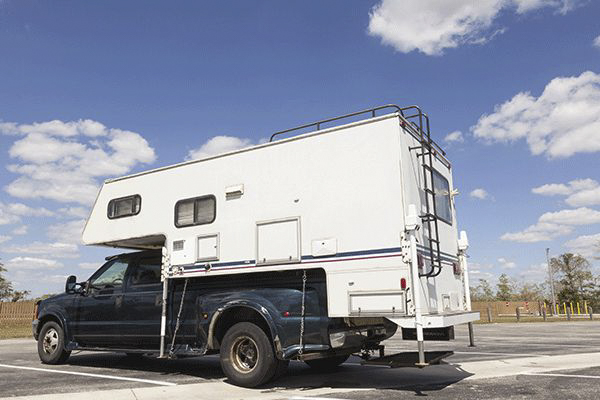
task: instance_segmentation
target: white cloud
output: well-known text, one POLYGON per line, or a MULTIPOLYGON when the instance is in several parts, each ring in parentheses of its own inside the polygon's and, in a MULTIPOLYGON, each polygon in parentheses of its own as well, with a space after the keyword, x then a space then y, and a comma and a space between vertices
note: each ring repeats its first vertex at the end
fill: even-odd
POLYGON ((492 142, 512 142, 523 139, 528 143, 531 152, 535 155, 544 154, 551 158, 564 158, 579 153, 591 153, 600 151, 600 74, 588 71, 574 77, 558 77, 549 82, 540 96, 536 98, 528 92, 520 92, 510 100, 496 107, 492 114, 482 116, 471 129, 476 137, 492 142))
POLYGON ((562 210, 555 212, 548 212, 541 215, 536 224, 530 226, 522 231, 510 233, 506 233, 500 237, 503 240, 525 243, 531 243, 551 240, 557 237, 569 234, 573 231, 573 227, 579 225, 587 225, 600 223, 600 211, 595 210, 583 207, 584 208, 562 210))
POLYGON ((48 226, 47 232, 47 236, 51 239, 55 240, 62 243, 69 243, 82 244, 81 239, 83 228, 85 224, 86 220, 84 218, 79 220, 74 220, 63 223, 59 223, 48 226))
POLYGON ((592 256, 596 254, 600 253, 600 233, 596 234, 588 235, 583 235, 576 238, 568 241, 565 243, 565 247, 569 248, 571 252, 577 253, 583 256, 588 257, 592 256))
POLYGON ((99 268, 102 264, 101 263, 93 262, 81 262, 83 263, 79 263, 78 266, 83 269, 90 270, 95 270, 99 268))
POLYGON ((469 193, 469 196, 475 198, 482 200, 487 199, 489 196, 489 194, 485 189, 481 188, 476 188, 469 193))
POLYGON ((26 225, 22 225, 12 230, 11 233, 14 235, 23 235, 27 234, 28 230, 28 226, 26 225))
POLYGON ((78 246, 72 243, 66 243, 54 242, 50 243, 40 242, 34 242, 26 244, 18 244, 3 246, 0 250, 5 253, 30 254, 55 258, 75 258, 79 257, 78 250, 78 246))
POLYGON ((18 269, 36 269, 41 268, 54 269, 59 268, 63 266, 63 264, 55 260, 43 258, 29 257, 18 256, 6 261, 5 265, 7 269, 13 268, 18 269))
POLYGON ((506 260, 508 259, 504 258, 500 257, 502 258, 498 258, 498 262, 499 262, 501 267, 505 269, 512 269, 516 267, 516 263, 512 261, 506 260))
POLYGON ((444 141, 448 143, 456 142, 460 143, 464 142, 464 138, 462 132, 460 131, 454 131, 445 136, 444 141))
POLYGON ((462 0, 443 1, 435 0, 382 0, 371 9, 368 30, 369 34, 380 38, 383 44, 392 46, 397 51, 407 53, 416 50, 428 55, 440 55, 446 49, 472 43, 479 44, 484 43, 497 34, 503 32, 505 28, 494 28, 494 22, 504 9, 514 9, 519 15, 545 7, 551 7, 563 14, 571 10, 582 1, 576 0, 462 0))
POLYGON ((561 195, 568 196, 565 201, 568 205, 575 207, 590 206, 600 204, 600 183, 592 179, 579 179, 571 181, 566 184, 546 184, 532 189, 532 193, 548 196, 561 195))
POLYGON ((230 136, 215 136, 196 149, 190 150, 185 160, 190 160, 201 159, 216 155, 233 151, 248 147, 254 144, 252 140, 247 138, 242 138, 230 136))
POLYGON ((10 236, 4 235, 0 235, 0 244, 10 240, 13 238, 10 236))
POLYGON ((153 163, 156 157, 153 149, 142 136, 134 132, 118 129, 110 129, 98 122, 89 120, 66 122, 56 120, 40 123, 28 124, 0 123, 0 133, 22 136, 10 147, 9 154, 16 162, 8 166, 8 170, 19 176, 4 188, 12 196, 23 198, 44 198, 69 203, 90 204, 96 198, 99 178, 126 174, 138 164, 153 163))
POLYGON ((593 46, 598 47, 596 48, 600 48, 600 35, 596 37, 593 42, 593 46))
POLYGON ((84 207, 64 207, 66 208, 62 208, 58 209, 58 212, 66 216, 72 217, 83 218, 87 218, 89 215, 90 211, 88 208, 84 207))
POLYGON ((555 212, 548 212, 541 215, 538 222, 545 223, 571 225, 586 225, 600 223, 600 211, 595 210, 584 207, 580 207, 582 208, 562 210, 555 212))

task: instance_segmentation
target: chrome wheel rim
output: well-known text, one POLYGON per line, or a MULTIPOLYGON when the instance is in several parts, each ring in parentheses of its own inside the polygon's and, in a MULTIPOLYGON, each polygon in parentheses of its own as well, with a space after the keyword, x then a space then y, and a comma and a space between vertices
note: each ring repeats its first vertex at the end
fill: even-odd
POLYGON ((43 349, 46 354, 53 354, 57 350, 59 342, 59 336, 57 330, 51 327, 45 334, 43 340, 43 349))
POLYGON ((238 372, 245 373, 251 372, 256 366, 258 364, 259 356, 258 348, 255 341, 251 338, 247 336, 240 336, 234 341, 232 348, 232 354, 233 366, 238 372))

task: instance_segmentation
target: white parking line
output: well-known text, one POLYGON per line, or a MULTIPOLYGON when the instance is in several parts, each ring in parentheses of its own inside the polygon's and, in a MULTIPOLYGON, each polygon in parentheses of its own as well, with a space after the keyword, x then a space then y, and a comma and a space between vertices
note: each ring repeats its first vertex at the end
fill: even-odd
POLYGON ((92 377, 108 379, 127 381, 146 383, 157 385, 166 386, 174 386, 177 384, 168 382, 151 380, 125 377, 113 376, 79 372, 58 370, 51 369, 20 366, 10 365, 4 364, 0 364, 0 367, 27 370, 55 373, 73 375, 92 377))
POLYGON ((548 356, 543 354, 523 353, 507 353, 485 352, 481 352, 459 351, 454 351, 454 354, 463 354, 484 355, 488 355, 509 356, 519 357, 526 356, 548 356))
POLYGON ((545 373, 524 373, 523 375, 541 376, 558 377, 583 378, 586 379, 600 379, 600 376, 579 375, 565 374, 545 373))

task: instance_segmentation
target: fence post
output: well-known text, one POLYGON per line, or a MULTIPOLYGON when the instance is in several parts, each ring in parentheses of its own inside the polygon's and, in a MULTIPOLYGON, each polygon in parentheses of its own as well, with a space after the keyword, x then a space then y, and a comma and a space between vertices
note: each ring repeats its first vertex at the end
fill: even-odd
POLYGON ((569 307, 567 307, 566 310, 567 320, 569 320, 570 322, 571 318, 571 311, 569 307))
POLYGON ((487 310, 488 322, 491 323, 492 321, 492 316, 491 307, 489 306, 488 305, 487 310))
POLYGON ((542 310, 542 312, 544 323, 547 319, 547 315, 545 307, 542 310))
POLYGON ((589 306, 587 307, 589 311, 590 320, 593 320, 593 311, 592 306, 589 306))
POLYGON ((516 315, 517 321, 520 321, 520 316, 521 318, 520 311, 519 307, 516 307, 516 315))

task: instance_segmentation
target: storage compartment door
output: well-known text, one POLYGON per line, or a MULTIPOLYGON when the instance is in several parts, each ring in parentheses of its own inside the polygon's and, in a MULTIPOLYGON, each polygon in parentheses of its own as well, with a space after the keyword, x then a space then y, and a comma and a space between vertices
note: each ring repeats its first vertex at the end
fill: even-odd
POLYGON ((298 217, 284 219, 260 222, 257 223, 257 264, 262 264, 292 262, 299 262, 301 257, 300 246, 300 219, 298 217))
POLYGON ((214 234, 210 235, 200 236, 197 239, 197 261, 215 261, 219 259, 219 238, 218 234, 214 234))

